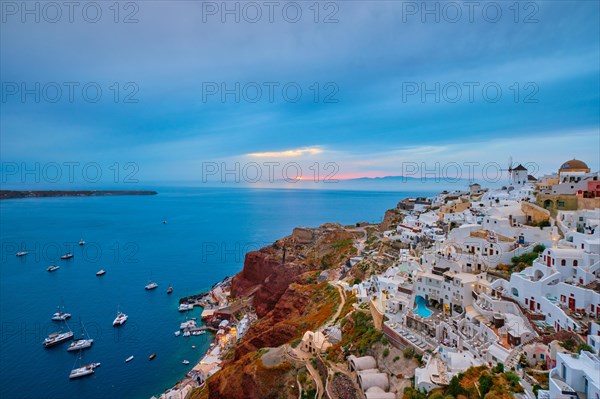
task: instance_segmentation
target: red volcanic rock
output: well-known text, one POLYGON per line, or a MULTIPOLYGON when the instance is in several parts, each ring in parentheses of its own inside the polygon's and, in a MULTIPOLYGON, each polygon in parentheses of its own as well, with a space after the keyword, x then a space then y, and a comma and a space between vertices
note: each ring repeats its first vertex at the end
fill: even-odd
POLYGON ((282 260, 275 257, 262 250, 246 253, 243 270, 233 277, 231 287, 231 294, 236 297, 247 295, 253 289, 262 284, 266 281, 268 277, 272 275, 277 268, 281 266, 282 260))
POLYGON ((298 327, 291 322, 300 318, 305 312, 306 308, 310 301, 310 294, 306 292, 302 292, 293 286, 290 286, 280 298, 273 309, 259 321, 250 328, 243 341, 236 349, 235 358, 239 358, 248 353, 264 347, 276 347, 289 341, 295 337, 299 332, 298 327))
POLYGON ((272 309, 291 283, 295 282, 297 278, 303 271, 303 266, 295 264, 282 264, 282 256, 275 254, 263 249, 259 251, 250 252, 246 256, 243 270, 232 279, 231 290, 232 295, 237 297, 248 295, 254 292, 254 306, 258 317, 263 317, 272 309))

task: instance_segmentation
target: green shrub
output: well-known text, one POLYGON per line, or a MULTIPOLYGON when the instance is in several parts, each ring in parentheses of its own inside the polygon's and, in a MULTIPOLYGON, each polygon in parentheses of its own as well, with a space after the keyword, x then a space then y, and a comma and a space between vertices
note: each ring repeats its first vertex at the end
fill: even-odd
POLYGON ((586 351, 594 353, 594 349, 589 345, 585 343, 581 343, 577 348, 578 353, 579 352, 582 351, 586 351))
POLYGON ((389 354, 389 348, 385 348, 383 351, 382 355, 384 356, 382 357, 387 357, 389 354))
POLYGON ((490 390, 493 385, 493 381, 492 377, 486 374, 481 374, 478 381, 479 383, 479 389, 481 393, 481 397, 484 398, 485 396, 490 390))
POLYGON ((511 371, 510 371, 503 374, 504 378, 508 381, 511 387, 511 388, 515 388, 519 383, 519 379, 520 380, 518 375, 511 371))
POLYGON ((538 222, 537 226, 541 229, 545 228, 543 227, 547 227, 551 226, 551 224, 549 220, 545 220, 538 222))
POLYGON ((531 266, 534 260, 538 257, 538 253, 534 252, 526 253, 519 256, 515 256, 511 258, 511 262, 512 262, 514 266, 516 266, 520 264, 525 264, 531 266))
POLYGON ((462 376, 460 373, 459 375, 455 375, 450 381, 447 390, 448 394, 452 395, 452 396, 456 397, 459 395, 463 395, 467 392, 466 391, 460 384, 460 379, 462 376))

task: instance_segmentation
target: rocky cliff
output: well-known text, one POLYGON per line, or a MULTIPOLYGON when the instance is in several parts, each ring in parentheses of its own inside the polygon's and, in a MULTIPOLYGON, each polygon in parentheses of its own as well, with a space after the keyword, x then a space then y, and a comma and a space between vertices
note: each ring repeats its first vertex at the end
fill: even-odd
POLYGON ((287 374, 292 368, 286 364, 276 367, 263 366, 260 355, 262 348, 277 347, 300 337, 304 331, 318 328, 335 314, 340 300, 338 290, 326 281, 318 281, 322 272, 331 272, 357 253, 352 241, 358 234, 335 224, 327 224, 314 229, 298 228, 289 236, 277 241, 273 245, 247 254, 243 270, 232 279, 231 292, 234 297, 251 297, 259 320, 252 326, 236 348, 232 358, 224 364, 223 370, 209 379, 203 397, 239 399, 280 397, 282 393, 277 381, 296 380, 293 376, 287 374))

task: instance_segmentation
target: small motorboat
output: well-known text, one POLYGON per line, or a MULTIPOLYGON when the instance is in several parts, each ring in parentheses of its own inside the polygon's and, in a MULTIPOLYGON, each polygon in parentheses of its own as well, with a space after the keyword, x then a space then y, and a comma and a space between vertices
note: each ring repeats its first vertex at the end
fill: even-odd
POLYGON ((149 360, 153 360, 156 356, 156 355, 157 354, 153 353, 149 356, 149 360))
POLYGON ((177 330, 179 331, 174 332, 175 337, 176 336, 180 336, 181 332, 182 331, 177 330))
POLYGON ((184 330, 197 327, 196 326, 196 324, 195 320, 186 320, 186 321, 181 323, 180 326, 180 330, 184 330))
POLYGON ((152 290, 158 287, 158 284, 154 282, 150 282, 149 284, 145 286, 145 290, 152 290))
POLYGON ((102 269, 100 270, 97 272, 96 271, 96 276, 101 276, 105 274, 106 272, 106 271, 102 269))
POLYGON ((29 253, 26 251, 20 251, 16 253, 17 258, 18 257, 21 257, 26 255, 29 253))
POLYGON ((169 286, 167 292, 167 294, 171 294, 173 291, 173 287, 171 286, 169 286))
POLYGON ((191 304, 183 303, 179 305, 178 309, 181 313, 182 312, 190 310, 193 310, 193 305, 191 304))
POLYGON ((191 363, 187 360, 183 360, 182 363, 182 364, 187 365, 191 363))
POLYGON ((192 349, 196 349, 196 346, 194 345, 192 345, 192 349))
POLYGON ((66 254, 61 256, 60 259, 65 260, 67 260, 72 258, 75 256, 70 252, 66 254))
POLYGON ((82 246, 86 244, 86 243, 82 238, 79 242, 79 245, 82 246))
POLYGON ((52 272, 57 270, 61 267, 56 265, 52 265, 47 268, 48 273, 49 272, 52 272))
POLYGON ((127 363, 133 360, 134 358, 133 354, 132 356, 131 356, 126 359, 125 358, 125 363, 127 363))

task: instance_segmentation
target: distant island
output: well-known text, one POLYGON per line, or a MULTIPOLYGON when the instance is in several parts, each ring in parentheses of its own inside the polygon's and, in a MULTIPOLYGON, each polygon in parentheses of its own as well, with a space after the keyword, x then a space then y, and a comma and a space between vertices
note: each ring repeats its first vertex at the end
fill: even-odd
POLYGON ((157 191, 141 190, 37 190, 33 191, 25 190, 0 190, 0 200, 9 199, 32 198, 55 197, 78 197, 101 196, 111 196, 134 195, 156 195, 157 191))

